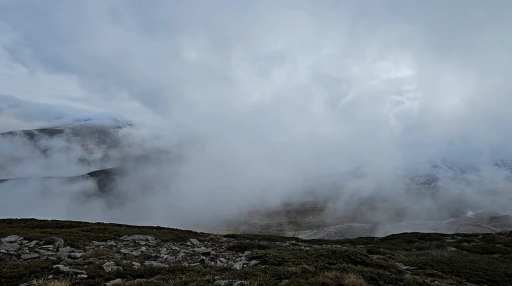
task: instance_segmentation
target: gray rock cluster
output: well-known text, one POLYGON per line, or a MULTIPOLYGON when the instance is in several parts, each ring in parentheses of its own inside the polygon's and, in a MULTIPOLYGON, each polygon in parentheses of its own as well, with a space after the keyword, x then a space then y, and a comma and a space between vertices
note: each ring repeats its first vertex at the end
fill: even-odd
MULTIPOLYGON (((160 241, 153 236, 141 235, 124 236, 117 240, 101 241, 94 241, 82 248, 78 249, 69 247, 62 238, 54 237, 49 241, 27 240, 17 235, 11 235, 0 239, 0 255, 5 255, 9 259, 21 262, 35 259, 54 260, 52 277, 65 276, 72 276, 77 279, 88 279, 88 269, 94 265, 98 265, 106 272, 124 271, 123 266, 130 265, 135 268, 148 267, 168 267, 173 264, 193 266, 207 265, 215 267, 224 267, 239 270, 244 268, 257 266, 261 261, 251 259, 252 252, 248 251, 242 253, 227 250, 230 239, 222 238, 200 241, 196 239, 191 239, 186 242, 167 243, 160 241)), ((218 280, 215 285, 244 285, 242 281, 218 280)), ((117 285, 121 281, 113 280, 107 285, 117 285)))

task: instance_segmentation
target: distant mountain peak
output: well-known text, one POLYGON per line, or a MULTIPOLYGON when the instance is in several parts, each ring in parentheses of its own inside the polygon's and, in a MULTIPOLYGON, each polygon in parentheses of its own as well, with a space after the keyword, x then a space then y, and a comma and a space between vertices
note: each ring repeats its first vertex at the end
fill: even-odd
POLYGON ((30 101, 11 95, 0 94, 0 116, 11 118, 25 122, 32 122, 38 125, 37 128, 55 128, 68 127, 76 125, 93 125, 113 127, 130 127, 135 125, 132 122, 118 115, 108 113, 69 106, 52 104, 30 101))

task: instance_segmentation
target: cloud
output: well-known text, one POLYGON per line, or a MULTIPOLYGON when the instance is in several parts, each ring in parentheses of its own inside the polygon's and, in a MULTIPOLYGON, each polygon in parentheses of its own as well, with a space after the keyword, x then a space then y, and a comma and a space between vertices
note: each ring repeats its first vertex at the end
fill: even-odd
MULTIPOLYGON (((167 222, 171 216, 187 216, 187 221, 172 221, 187 226, 213 218, 234 216, 262 201, 272 204, 309 187, 305 181, 330 183, 339 173, 363 165, 366 177, 339 191, 348 195, 355 193, 357 198, 385 192, 400 198, 403 187, 399 176, 443 159, 487 168, 491 159, 511 159, 512 137, 507 124, 512 119, 509 75, 512 67, 512 40, 506 35, 511 23, 506 12, 512 8, 508 1, 449 3, 438 1, 417 3, 398 1, 343 2, 337 1, 260 1, 251 3, 236 1, 150 1, 101 1, 75 2, 52 0, 48 2, 28 1, 5 1, 0 12, 0 82, 5 94, 13 94, 26 100, 71 106, 88 110, 121 114, 148 130, 131 137, 135 149, 170 148, 169 138, 154 143, 155 134, 189 134, 195 143, 185 149, 186 158, 177 169, 157 159, 133 167, 133 174, 123 184, 125 191, 132 190, 135 182, 147 183, 156 195, 145 198, 147 204, 137 206, 148 213, 148 220, 167 222)), ((502 199, 509 200, 509 195, 502 191, 502 199)))

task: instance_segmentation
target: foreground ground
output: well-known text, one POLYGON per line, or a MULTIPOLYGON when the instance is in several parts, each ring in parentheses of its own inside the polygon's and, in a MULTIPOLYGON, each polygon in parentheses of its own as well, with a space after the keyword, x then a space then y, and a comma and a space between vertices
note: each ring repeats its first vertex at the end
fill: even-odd
POLYGON ((0 285, 116 285, 361 285, 512 285, 512 233, 486 234, 427 234, 413 233, 393 235, 382 238, 362 238, 346 240, 303 240, 287 237, 252 235, 217 235, 157 227, 142 227, 112 224, 97 224, 68 221, 50 221, 27 219, 0 219, 0 285), (58 281, 62 284, 52 284, 58 281))

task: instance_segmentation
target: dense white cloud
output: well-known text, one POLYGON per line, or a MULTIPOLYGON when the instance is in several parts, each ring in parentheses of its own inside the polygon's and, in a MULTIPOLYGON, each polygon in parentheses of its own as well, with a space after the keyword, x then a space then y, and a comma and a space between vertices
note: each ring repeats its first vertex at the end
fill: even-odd
MULTIPOLYGON (((512 135, 507 123, 512 121, 512 87, 508 79, 512 66, 512 39, 507 36, 512 26, 507 14, 512 7, 509 1, 340 1, 81 1, 26 1, 2 1, 0 14, 0 93, 15 95, 26 100, 71 105, 77 108, 121 114, 136 123, 166 132, 174 132, 176 126, 202 140, 188 156, 173 187, 183 202, 193 206, 201 206, 215 214, 227 213, 226 204, 238 211, 265 197, 277 200, 302 187, 302 179, 313 179, 363 164, 371 178, 353 188, 362 194, 380 192, 383 184, 399 189, 395 176, 432 160, 445 158, 465 164, 482 165, 492 158, 512 158, 512 135), (209 204, 216 197, 225 203, 209 204)), ((18 119, 0 111, 0 126, 5 129, 18 119)), ((160 170, 153 181, 167 180, 160 170)))

